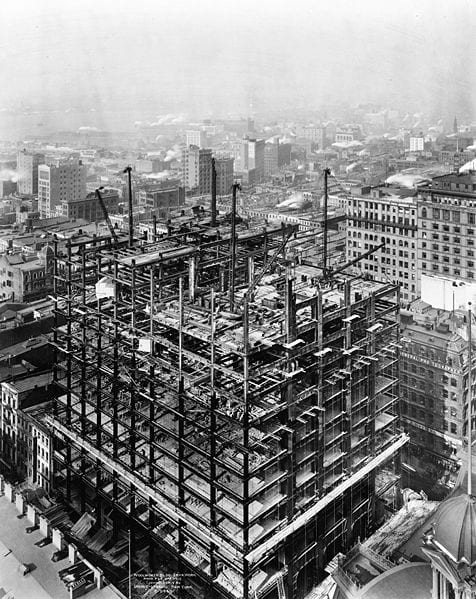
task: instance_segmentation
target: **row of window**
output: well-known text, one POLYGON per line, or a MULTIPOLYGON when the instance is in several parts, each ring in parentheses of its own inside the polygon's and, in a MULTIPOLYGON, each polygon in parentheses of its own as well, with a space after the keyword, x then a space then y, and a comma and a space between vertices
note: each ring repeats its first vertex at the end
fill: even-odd
MULTIPOLYGON (((461 268, 455 268, 451 269, 447 266, 444 266, 440 269, 439 265, 433 263, 431 270, 434 272, 441 272, 445 274, 449 274, 457 276, 461 276, 461 268)), ((474 273, 471 271, 467 271, 465 276, 470 279, 474 279, 474 273)), ((422 264, 422 270, 429 270, 428 264, 424 262, 422 264)))

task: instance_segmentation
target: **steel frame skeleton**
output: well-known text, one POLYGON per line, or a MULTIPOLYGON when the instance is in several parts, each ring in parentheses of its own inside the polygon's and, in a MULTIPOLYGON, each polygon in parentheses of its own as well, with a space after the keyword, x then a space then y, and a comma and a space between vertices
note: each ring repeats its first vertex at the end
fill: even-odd
POLYGON ((111 526, 116 539, 130 526, 132 553, 147 547, 149 569, 160 569, 164 554, 171 556, 167 567, 193 574, 192 589, 170 590, 170 596, 250 598, 278 596, 284 587, 288 599, 298 598, 317 581, 328 561, 374 529, 375 499, 399 484, 399 451, 407 439, 399 430, 398 364, 399 346, 399 288, 394 285, 366 282, 341 275, 325 285, 305 283, 299 266, 286 259, 284 241, 294 230, 288 227, 238 231, 234 241, 223 228, 191 227, 136 248, 103 236, 87 242, 71 242, 63 252, 56 248, 55 284, 56 314, 67 324, 55 328, 53 343, 57 349, 56 382, 63 391, 49 420, 55 439, 55 485, 78 511, 93 510, 100 525, 111 526), (234 297, 230 298, 230 248, 234 244, 234 297), (105 280, 112 291, 102 298, 94 285, 105 280), (273 268, 254 286, 255 277, 273 258, 273 268))

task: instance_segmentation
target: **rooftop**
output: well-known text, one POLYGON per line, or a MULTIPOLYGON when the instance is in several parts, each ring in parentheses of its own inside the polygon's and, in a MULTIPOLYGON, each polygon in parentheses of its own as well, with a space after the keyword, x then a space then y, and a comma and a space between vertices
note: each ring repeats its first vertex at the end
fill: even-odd
POLYGON ((47 385, 52 382, 52 373, 50 372, 40 374, 31 376, 23 379, 19 379, 13 382, 7 383, 7 384, 19 393, 23 392, 28 391, 37 387, 42 387, 47 385))
MULTIPOLYGON (((0 589, 9 592, 17 599, 69 599, 69 592, 57 573, 70 565, 67 558, 54 563, 50 558, 57 549, 51 543, 41 548, 35 544, 44 537, 39 529, 27 535, 25 530, 31 523, 25 519, 19 519, 17 508, 3 495, 0 499, 0 589), (21 564, 28 564, 32 566, 32 572, 24 576, 19 569, 21 564)), ((118 599, 123 596, 115 589, 109 585, 100 590, 95 589, 85 596, 89 599, 118 599)))

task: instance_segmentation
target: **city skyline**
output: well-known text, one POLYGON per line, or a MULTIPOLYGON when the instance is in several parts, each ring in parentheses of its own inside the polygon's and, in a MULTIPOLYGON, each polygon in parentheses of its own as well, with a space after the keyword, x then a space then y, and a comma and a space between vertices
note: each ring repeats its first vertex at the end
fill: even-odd
POLYGON ((171 112, 177 120, 234 113, 242 115, 312 110, 327 105, 367 102, 446 117, 456 113, 469 120, 475 115, 470 95, 476 84, 475 68, 471 60, 471 32, 475 19, 475 7, 467 0, 452 2, 404 1, 389 5, 367 0, 356 5, 342 1, 330 5, 302 0, 295 4, 281 1, 216 5, 208 1, 197 3, 183 1, 171 6, 163 2, 138 1, 133 7, 122 1, 85 2, 80 4, 23 0, 16 2, 3 2, 0 11, 5 80, 15 82, 0 91, 0 127, 9 128, 13 113, 27 118, 36 112, 42 121, 51 112, 58 124, 115 128, 148 118, 152 122, 171 112))

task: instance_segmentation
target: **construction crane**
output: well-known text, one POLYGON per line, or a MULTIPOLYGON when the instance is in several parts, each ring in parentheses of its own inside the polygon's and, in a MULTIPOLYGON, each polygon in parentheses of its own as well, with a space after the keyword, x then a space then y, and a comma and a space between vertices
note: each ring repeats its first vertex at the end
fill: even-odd
POLYGON ((95 191, 103 212, 103 214, 112 237, 114 241, 114 243, 118 243, 118 238, 115 230, 110 219, 106 206, 102 197, 101 192, 105 187, 101 187, 95 190, 95 191))

